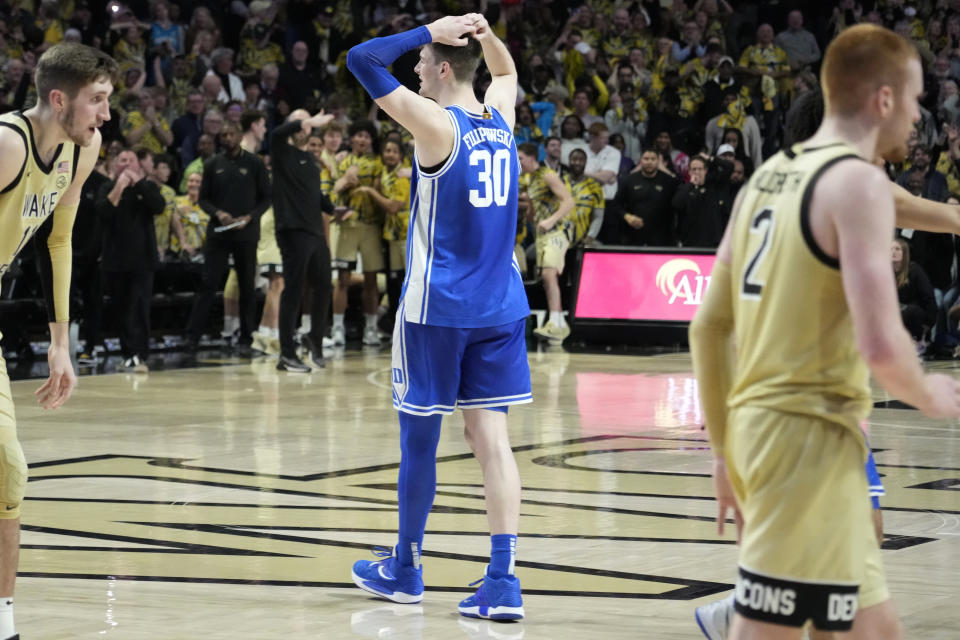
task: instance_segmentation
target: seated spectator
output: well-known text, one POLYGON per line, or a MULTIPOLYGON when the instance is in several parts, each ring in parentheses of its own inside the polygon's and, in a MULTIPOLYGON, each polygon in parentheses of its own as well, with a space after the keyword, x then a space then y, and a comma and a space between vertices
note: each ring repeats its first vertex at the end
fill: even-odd
POLYGON ((324 74, 321 69, 309 63, 309 49, 307 43, 303 41, 296 41, 291 48, 289 60, 280 67, 279 74, 279 85, 286 103, 290 110, 303 108, 308 98, 321 98, 324 90, 324 74))
POLYGON ((516 106, 516 123, 514 129, 514 137, 517 145, 529 142, 542 146, 544 135, 540 128, 538 127, 533 110, 528 103, 522 102, 516 106))
POLYGON ((188 108, 186 102, 190 93, 198 90, 193 84, 194 74, 189 65, 185 55, 177 55, 173 59, 168 70, 156 75, 156 86, 166 89, 171 108, 178 116, 188 108))
POLYGON ((926 274, 920 266, 910 261, 910 246, 903 238, 896 238, 892 244, 892 264, 897 286, 901 312, 904 325, 917 345, 918 352, 922 354, 926 348, 925 339, 928 331, 934 324, 936 317, 936 305, 934 293, 926 274))
POLYGON ((689 157, 680 150, 673 148, 671 135, 668 130, 660 130, 657 135, 654 144, 655 147, 662 157, 664 162, 677 179, 685 183, 689 181, 689 157))
POLYGON ((223 88, 223 84, 219 76, 209 73, 203 77, 200 84, 200 88, 203 94, 205 105, 211 105, 224 104, 230 100, 223 88))
POLYGON ((212 31, 205 29, 199 29, 192 38, 188 35, 188 42, 192 42, 191 50, 187 57, 188 66, 193 70, 194 77, 197 81, 205 75, 212 65, 211 55, 215 47, 216 37, 212 31))
POLYGON ((269 25, 259 22, 250 22, 244 28, 240 35, 240 73, 246 78, 256 78, 267 63, 280 64, 284 63, 284 56, 282 48, 275 42, 271 41, 271 30, 269 25))
POLYGON ((200 173, 202 176, 204 163, 216 153, 216 145, 214 135, 205 133, 200 135, 197 141, 197 157, 186 166, 179 189, 181 193, 186 192, 187 186, 187 178, 192 173, 200 173))
MULTIPOLYGON (((588 128, 595 122, 600 122, 603 120, 602 116, 597 114, 597 108, 594 107, 590 91, 584 88, 576 91, 573 96, 573 110, 584 126, 588 128)), ((606 97, 602 101, 605 105, 608 100, 606 97)))
POLYGON ((566 174, 568 170, 567 165, 561 162, 562 150, 562 142, 560 138, 555 136, 551 136, 546 139, 544 150, 544 158, 542 164, 555 172, 559 177, 563 178, 566 174))
POLYGON ((789 13, 787 19, 788 29, 778 34, 774 41, 776 45, 783 49, 786 54, 788 62, 792 69, 801 69, 814 64, 820 60, 821 53, 815 37, 812 33, 803 28, 803 15, 801 11, 795 10, 789 13))
POLYGON ((762 148, 763 142, 758 124, 755 118, 748 114, 739 92, 729 87, 724 94, 723 113, 711 119, 707 124, 705 130, 705 145, 708 150, 716 150, 723 141, 725 133, 728 128, 735 128, 741 132, 744 143, 744 152, 754 166, 759 166, 763 160, 762 148))
POLYGON ((186 195, 175 197, 175 213, 172 219, 172 225, 171 248, 173 252, 193 262, 202 260, 202 250, 206 241, 206 235, 209 222, 209 215, 199 206, 199 197, 202 180, 202 172, 193 172, 186 176, 186 195))
POLYGON ((726 146, 731 148, 733 156, 727 159, 731 162, 738 159, 744 166, 747 177, 752 176, 755 166, 748 156, 746 151, 742 132, 738 129, 734 128, 729 128, 724 131, 721 145, 714 151, 717 156, 723 155, 720 149, 726 146))
POLYGON ((161 114, 157 112, 152 91, 144 89, 139 92, 137 108, 127 114, 122 129, 126 144, 131 147, 145 148, 154 153, 161 153, 175 140, 169 125, 161 114))
POLYGON ((213 51, 211 55, 212 67, 207 73, 208 76, 213 75, 219 78, 221 82, 221 90, 217 97, 217 101, 225 103, 231 100, 243 101, 245 96, 242 82, 238 76, 233 73, 234 52, 231 48, 221 47, 213 51))
MULTIPOLYGON (((140 169, 147 181, 157 186, 164 201, 165 206, 161 214, 154 216, 155 232, 157 253, 159 262, 164 262, 171 245, 171 227, 175 209, 175 202, 176 195, 175 191, 161 180, 158 172, 154 154, 147 149, 141 148, 136 151, 140 169)), ((169 169, 166 174, 169 178, 169 169)))
POLYGON ((583 121, 576 114, 572 114, 565 117, 562 122, 560 134, 561 140, 561 162, 565 164, 568 160, 569 152, 575 148, 579 148, 585 151, 588 146, 587 142, 584 137, 585 129, 583 121))
POLYGON ((237 100, 232 100, 224 106, 224 115, 225 121, 235 124, 240 125, 244 110, 242 102, 237 100))
POLYGON ((620 151, 608 144, 609 134, 607 127, 603 122, 597 122, 589 127, 590 140, 587 147, 584 151, 587 157, 585 172, 587 176, 596 180, 603 186, 604 200, 611 200, 615 198, 617 192, 621 158, 620 151))
POLYGON ((689 20, 683 27, 681 39, 673 43, 672 52, 674 60, 678 63, 683 63, 692 58, 696 58, 704 56, 706 52, 706 46, 702 41, 703 35, 698 24, 695 20, 689 20))
POLYGON ((614 133, 609 136, 609 144, 621 152, 620 168, 618 172, 618 185, 634 168, 636 163, 626 154, 626 147, 624 137, 619 133, 614 133))
POLYGON ((913 150, 911 156, 911 169, 902 173, 897 179, 897 183, 905 187, 909 185, 911 173, 923 177, 923 187, 920 195, 924 198, 943 202, 949 194, 946 177, 931 165, 931 153, 929 149, 921 145, 917 145, 913 150))
POLYGON ((610 132, 621 135, 624 141, 624 150, 622 150, 631 160, 639 156, 647 130, 648 121, 647 104, 643 98, 637 97, 631 85, 625 83, 618 93, 614 94, 611 99, 610 108, 605 115, 604 120, 610 132))
POLYGON ((197 140, 202 132, 202 126, 204 107, 203 93, 193 88, 187 96, 185 112, 172 122, 171 129, 173 136, 172 148, 178 153, 182 165, 190 164, 196 151, 197 140))
POLYGON ((185 49, 185 31, 182 25, 174 22, 170 19, 170 6, 166 0, 160 0, 152 4, 153 20, 150 32, 150 46, 155 49, 165 46, 172 55, 184 54, 185 49))
POLYGON ((146 60, 146 46, 141 36, 145 29, 143 24, 134 21, 124 24, 121 28, 123 36, 113 47, 113 57, 120 66, 121 70, 125 71, 132 68, 145 68, 146 60))
POLYGON ((709 120, 726 111, 725 98, 728 93, 738 97, 741 92, 742 85, 734 76, 734 62, 732 58, 725 56, 718 61, 717 69, 710 76, 703 88, 704 94, 703 117, 709 120))

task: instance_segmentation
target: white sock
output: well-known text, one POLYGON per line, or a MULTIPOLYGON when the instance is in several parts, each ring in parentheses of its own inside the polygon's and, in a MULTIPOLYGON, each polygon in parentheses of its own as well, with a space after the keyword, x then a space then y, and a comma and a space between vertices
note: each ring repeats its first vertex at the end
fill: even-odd
POLYGON ((223 334, 227 335, 231 335, 236 332, 239 327, 239 316, 224 315, 224 323, 223 334))
POLYGON ((338 328, 344 328, 344 314, 339 314, 333 313, 333 327, 338 328))
POLYGON ((377 314, 365 314, 365 328, 371 331, 376 330, 377 324, 377 314))
POLYGON ((9 638, 16 635, 14 623, 14 618, 13 597, 4 597, 0 599, 0 638, 9 638))
POLYGON ((301 314, 301 328, 304 333, 310 333, 312 325, 311 318, 310 314, 301 314))
POLYGON ((274 339, 279 339, 279 329, 277 328, 268 328, 268 332, 270 337, 274 339))
POLYGON ((565 318, 562 311, 549 311, 549 321, 559 328, 562 328, 566 326, 565 318))
POLYGON ((260 326, 259 324, 258 332, 263 335, 268 336, 270 335, 270 328, 266 326, 261 324, 260 326))

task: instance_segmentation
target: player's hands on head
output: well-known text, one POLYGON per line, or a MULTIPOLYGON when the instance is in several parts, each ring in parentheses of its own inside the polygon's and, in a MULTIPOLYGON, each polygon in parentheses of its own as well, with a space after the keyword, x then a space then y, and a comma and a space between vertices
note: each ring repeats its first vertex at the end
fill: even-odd
POLYGON ((481 13, 471 13, 464 16, 471 20, 474 26, 474 30, 473 37, 479 41, 487 37, 492 33, 487 20, 481 13))
POLYGON ((431 23, 426 27, 430 33, 432 42, 454 46, 467 46, 469 37, 476 33, 476 27, 469 14, 462 16, 446 16, 431 23))
POLYGON ((51 344, 48 353, 49 376, 45 383, 35 392, 39 405, 45 409, 54 409, 63 405, 70 397, 77 383, 77 379, 70 359, 69 350, 55 345, 51 344))

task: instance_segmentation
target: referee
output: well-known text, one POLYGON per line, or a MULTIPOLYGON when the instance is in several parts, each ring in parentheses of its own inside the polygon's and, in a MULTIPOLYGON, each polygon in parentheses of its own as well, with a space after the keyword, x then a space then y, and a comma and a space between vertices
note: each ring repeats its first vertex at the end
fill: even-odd
POLYGON ((331 293, 331 275, 330 252, 325 239, 323 213, 333 214, 333 205, 321 189, 320 168, 314 154, 307 151, 307 140, 312 129, 322 127, 333 119, 333 115, 320 112, 310 118, 308 111, 299 108, 290 114, 286 123, 275 128, 271 134, 270 149, 273 172, 273 201, 277 241, 281 254, 285 285, 280 301, 279 328, 281 352, 277 370, 307 373, 312 368, 298 358, 294 336, 296 320, 299 314, 305 280, 309 280, 314 292, 311 313, 311 331, 303 335, 302 341, 314 366, 323 368, 322 340, 326 332, 331 293))

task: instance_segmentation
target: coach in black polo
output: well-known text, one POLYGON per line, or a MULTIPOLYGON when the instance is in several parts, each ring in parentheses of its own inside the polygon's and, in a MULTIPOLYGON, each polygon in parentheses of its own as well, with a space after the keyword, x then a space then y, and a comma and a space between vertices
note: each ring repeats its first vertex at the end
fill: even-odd
POLYGON ((239 285, 240 324, 239 346, 247 351, 252 341, 251 333, 254 327, 256 304, 254 289, 257 244, 259 237, 259 218, 271 204, 271 195, 269 175, 263 162, 258 156, 243 150, 240 146, 241 133, 237 125, 230 123, 225 124, 219 137, 223 151, 205 162, 198 204, 210 217, 205 250, 205 271, 200 290, 194 300, 187 331, 188 348, 195 350, 200 336, 208 325, 210 310, 215 293, 223 287, 229 269, 228 260, 232 254, 239 285))
POLYGON ((323 213, 333 214, 333 207, 328 197, 321 191, 320 170, 315 155, 305 149, 310 130, 325 126, 334 116, 321 112, 311 117, 302 108, 290 114, 286 123, 275 128, 271 135, 270 146, 273 169, 273 200, 277 241, 281 252, 285 284, 280 303, 279 324, 281 355, 277 369, 293 372, 307 372, 311 368, 297 357, 294 335, 296 320, 300 310, 304 283, 308 281, 314 290, 311 312, 311 331, 302 338, 314 366, 323 367, 322 340, 326 332, 331 293, 330 252, 325 239, 323 213))

